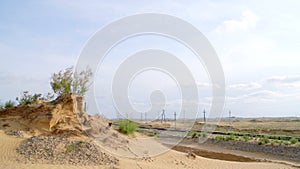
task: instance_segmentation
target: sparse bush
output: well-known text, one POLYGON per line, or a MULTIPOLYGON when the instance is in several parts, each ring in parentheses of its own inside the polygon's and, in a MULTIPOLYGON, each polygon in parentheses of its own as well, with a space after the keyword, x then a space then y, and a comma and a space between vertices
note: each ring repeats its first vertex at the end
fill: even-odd
POLYGON ((154 131, 147 133, 147 136, 153 137, 157 136, 158 133, 154 131))
POLYGON ((125 134, 133 134, 136 130, 138 126, 138 124, 130 120, 126 119, 124 120, 120 120, 119 123, 119 128, 120 132, 124 133, 125 134))
POLYGON ((258 141, 258 143, 259 145, 266 144, 270 143, 270 141, 268 137, 267 136, 260 138, 258 141))
POLYGON ((291 144, 295 144, 298 143, 298 139, 295 138, 291 138, 290 140, 291 144))
POLYGON ((242 137, 245 142, 246 142, 251 139, 249 138, 251 137, 247 136, 243 135, 245 136, 242 137))
POLYGON ((4 105, 5 109, 6 108, 14 107, 15 106, 15 102, 11 100, 7 101, 6 101, 4 105))
POLYGON ((219 141, 224 140, 224 137, 219 135, 217 137, 216 135, 216 140, 219 141))
POLYGON ((71 93, 83 95, 87 92, 89 86, 89 82, 90 78, 92 75, 91 69, 87 69, 78 73, 73 71, 73 67, 70 67, 64 70, 65 71, 62 70, 57 73, 55 73, 52 75, 50 84, 55 94, 60 95, 58 96, 69 94, 71 93))
POLYGON ((67 146, 66 149, 67 152, 72 152, 75 148, 74 144, 71 144, 67 146))
POLYGON ((270 143, 272 146, 276 143, 275 142, 274 140, 271 140, 270 143))
POLYGON ((206 138, 207 137, 207 133, 203 133, 202 136, 202 137, 206 138))
POLYGON ((262 139, 265 144, 268 144, 270 141, 268 137, 266 136, 264 137, 262 138, 264 139, 262 139))
POLYGON ((24 91, 22 96, 20 98, 18 97, 15 99, 18 101, 19 105, 24 105, 31 104, 35 102, 40 99, 41 99, 42 94, 41 96, 41 94, 36 94, 32 95, 28 93, 30 92, 26 91, 24 91))
POLYGON ((257 119, 251 119, 250 122, 257 122, 257 119))
POLYGON ((192 136, 190 137, 195 138, 199 136, 199 133, 197 132, 190 132, 189 131, 188 136, 192 136))
POLYGON ((225 137, 226 142, 227 141, 231 140, 235 140, 237 138, 232 134, 230 135, 225 137))
POLYGON ((81 140, 79 141, 79 145, 81 145, 85 143, 85 141, 81 140))

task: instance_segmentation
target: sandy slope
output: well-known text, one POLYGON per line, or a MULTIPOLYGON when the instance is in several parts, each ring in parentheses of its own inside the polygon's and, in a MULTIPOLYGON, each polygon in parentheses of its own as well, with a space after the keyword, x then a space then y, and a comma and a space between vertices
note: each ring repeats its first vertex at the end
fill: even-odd
MULTIPOLYGON (((138 168, 146 168, 153 169, 162 168, 170 169, 193 168, 197 169, 206 168, 216 168, 229 169, 234 168, 247 169, 251 168, 264 169, 275 169, 292 168, 292 167, 280 164, 270 163, 253 163, 231 162, 218 160, 208 159, 201 157, 197 157, 196 159, 192 159, 188 158, 185 154, 171 150, 159 156, 146 159, 135 159, 120 158, 120 165, 116 167, 121 169, 126 168, 138 168)), ((15 160, 17 155, 15 150, 22 139, 11 136, 6 135, 3 131, 0 131, 0 168, 3 169, 27 168, 38 169, 48 169, 52 168, 65 169, 77 168, 81 169, 108 168, 113 168, 110 166, 72 166, 60 165, 38 164, 24 164, 15 160)))

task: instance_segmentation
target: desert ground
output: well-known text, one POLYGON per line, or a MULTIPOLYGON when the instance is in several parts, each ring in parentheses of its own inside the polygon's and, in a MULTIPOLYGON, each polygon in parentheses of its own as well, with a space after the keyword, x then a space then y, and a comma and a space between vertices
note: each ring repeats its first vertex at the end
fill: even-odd
POLYGON ((0 143, 1 147, 0 154, 0 168, 7 169, 24 168, 41 169, 60 168, 65 169, 80 168, 84 169, 107 168, 145 168, 154 169, 159 168, 163 169, 186 168, 193 168, 198 169, 203 168, 221 168, 225 169, 238 168, 244 169, 252 168, 263 169, 267 169, 271 168, 273 169, 294 168, 288 165, 275 163, 265 162, 232 162, 220 160, 210 159, 198 156, 194 159, 188 158, 186 153, 176 152, 178 151, 171 150, 161 155, 155 157, 147 158, 136 159, 124 158, 120 158, 120 163, 116 166, 91 166, 69 165, 64 165, 42 164, 26 164, 20 161, 16 161, 17 156, 16 149, 18 146, 24 139, 6 135, 2 130, 0 133, 0 143))
POLYGON ((29 105, 11 107, 0 111, 0 168, 14 169, 17 168, 36 168, 40 169, 57 168, 80 168, 84 169, 95 168, 118 168, 122 169, 131 168, 160 169, 188 168, 192 169, 211 168, 217 168, 228 169, 237 168, 278 169, 299 167, 297 162, 282 161, 274 159, 270 160, 266 157, 262 158, 256 157, 256 154, 250 155, 228 150, 221 147, 215 147, 213 143, 200 147, 192 141, 193 138, 184 140, 178 145, 174 147, 170 147, 166 144, 162 144, 159 137, 151 136, 138 132, 129 136, 119 132, 115 127, 108 127, 109 120, 102 117, 89 115, 83 111, 82 97, 72 95, 64 98, 59 98, 50 102, 39 102, 29 105))

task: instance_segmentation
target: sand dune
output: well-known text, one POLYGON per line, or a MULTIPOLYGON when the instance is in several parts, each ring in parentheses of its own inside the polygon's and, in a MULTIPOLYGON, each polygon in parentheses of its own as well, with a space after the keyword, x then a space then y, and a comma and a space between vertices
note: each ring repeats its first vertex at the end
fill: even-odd
MULTIPOLYGON (((201 157, 196 157, 196 159, 191 159, 186 156, 186 154, 171 150, 163 154, 155 157, 149 158, 136 159, 120 158, 120 164, 115 167, 120 169, 127 168, 136 168, 155 169, 159 168, 164 169, 179 169, 183 168, 200 169, 215 168, 230 169, 234 168, 245 169, 253 168, 262 169, 276 169, 291 168, 293 167, 281 164, 271 163, 245 162, 232 162, 217 160, 209 159, 201 157)), ((16 149, 18 146, 18 144, 24 139, 13 136, 9 136, 0 131, 0 147, 1 145, 0 154, 0 168, 3 169, 27 168, 38 169, 50 169, 54 168, 63 169, 71 169, 75 168, 84 169, 113 168, 110 166, 83 166, 61 165, 37 164, 25 164, 19 161, 16 161, 17 156, 16 149)))
POLYGON ((174 150, 169 150, 158 142, 150 138, 131 138, 120 134, 112 128, 107 127, 107 122, 104 118, 88 116, 83 110, 82 105, 82 98, 75 96, 68 96, 68 97, 56 100, 51 103, 40 103, 12 108, 1 111, 0 128, 0 168, 3 169, 28 169, 26 168, 35 169, 76 169, 114 168, 125 169, 178 169, 206 169, 215 168, 230 169, 234 168, 243 169, 255 168, 260 169, 274 169, 293 168, 290 166, 276 163, 256 162, 243 162, 225 161, 206 158, 198 156, 194 158, 189 158, 186 153, 179 152, 174 150), (94 166, 62 165, 58 165, 40 162, 33 163, 26 163, 18 157, 19 155, 16 150, 22 141, 32 136, 41 134, 54 136, 71 137, 75 136, 83 140, 92 138, 99 143, 102 147, 101 151, 108 153, 111 158, 115 157, 119 159, 119 164, 115 165, 111 164, 94 166), (5 134, 10 131, 22 131, 22 136, 20 137, 5 134), (153 157, 147 157, 155 154, 161 154, 153 157), (145 157, 143 158, 125 158, 128 157, 145 157), (87 132, 90 137, 87 139, 87 132), (122 157, 115 155, 116 154, 122 155, 122 157))

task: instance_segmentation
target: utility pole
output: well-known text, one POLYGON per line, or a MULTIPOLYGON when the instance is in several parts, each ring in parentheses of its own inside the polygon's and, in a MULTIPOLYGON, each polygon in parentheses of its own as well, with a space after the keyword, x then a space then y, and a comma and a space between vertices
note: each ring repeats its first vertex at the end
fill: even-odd
POLYGON ((175 127, 176 130, 176 115, 177 115, 175 110, 174 115, 175 127))
POLYGON ((145 112, 145 120, 147 123, 147 112, 145 112))
POLYGON ((232 127, 231 120, 231 110, 229 110, 229 121, 230 129, 232 127))
POLYGON ((141 121, 143 121, 143 113, 141 113, 141 121))
POLYGON ((183 121, 184 119, 183 124, 185 124, 185 119, 186 121, 185 116, 185 110, 183 110, 183 119, 184 117, 183 121))
POLYGON ((164 122, 165 120, 165 110, 163 108, 162 113, 161 124, 163 120, 164 122))
POLYGON ((203 112, 204 117, 203 118, 205 124, 206 121, 206 113, 205 108, 203 112))

